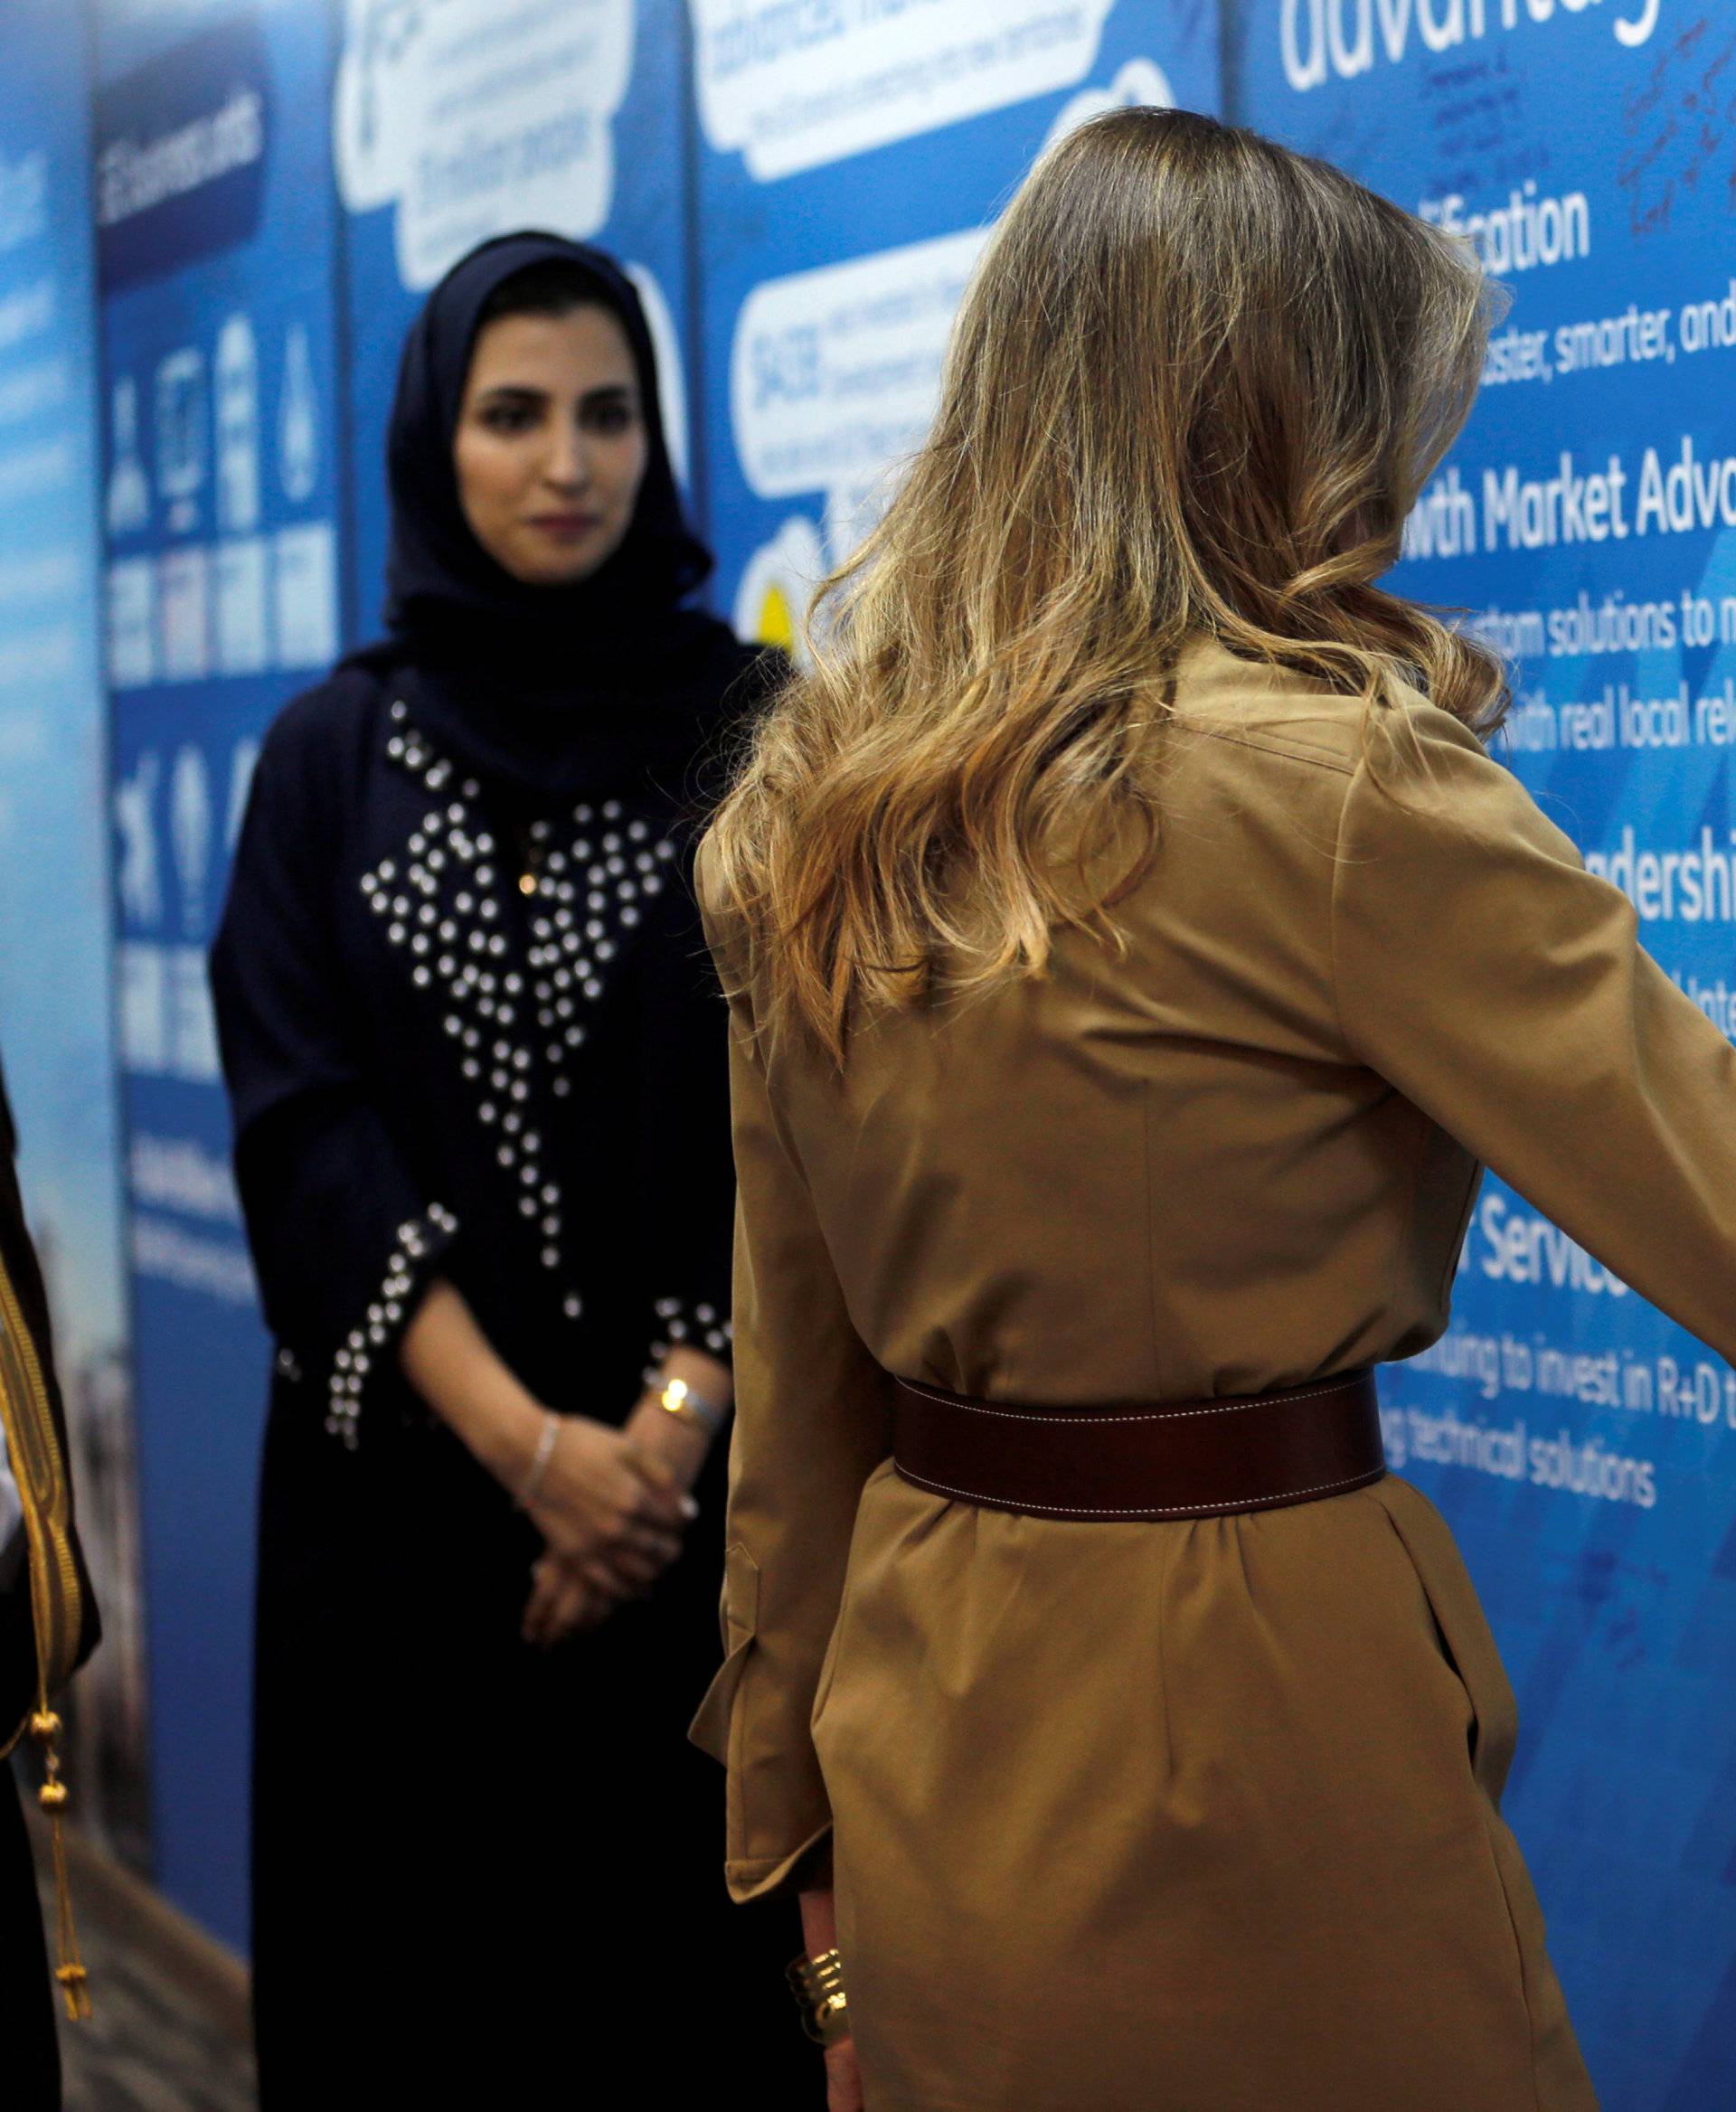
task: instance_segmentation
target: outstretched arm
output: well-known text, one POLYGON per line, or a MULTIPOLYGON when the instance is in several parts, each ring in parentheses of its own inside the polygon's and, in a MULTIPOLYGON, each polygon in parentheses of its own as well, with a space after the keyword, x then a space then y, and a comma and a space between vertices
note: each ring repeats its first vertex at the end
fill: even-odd
POLYGON ((1335 885, 1333 958, 1343 1032, 1354 1052, 1628 1283, 1727 1357, 1736 1356, 1736 1051, 1638 946, 1635 909, 1619 891, 1586 871, 1576 848, 1466 729, 1439 711, 1419 705, 1401 720, 1378 723, 1344 806, 1335 885))

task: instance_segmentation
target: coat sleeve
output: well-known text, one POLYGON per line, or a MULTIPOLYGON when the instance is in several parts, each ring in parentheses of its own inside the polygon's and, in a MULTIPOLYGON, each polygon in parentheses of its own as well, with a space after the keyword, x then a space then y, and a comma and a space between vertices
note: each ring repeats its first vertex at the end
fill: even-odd
POLYGON ((891 1383, 855 1333, 799 1166, 773 1108, 747 1002, 738 997, 731 1005, 730 1086, 737 1186, 734 1277, 736 1413, 731 1442, 723 1617, 726 1659, 693 1724, 693 1740, 728 1766, 726 1881, 738 1901, 827 1881, 831 1813, 809 1726, 839 1607, 857 1506, 865 1480, 891 1451, 891 1383))
POLYGON ((1420 704, 1376 722, 1343 808, 1334 887, 1334 968, 1342 1028, 1354 1051, 1618 1276, 1726 1357, 1736 1355, 1736 1051, 1637 944, 1636 910, 1623 892, 1587 871, 1577 849, 1466 728, 1441 712, 1420 704))
POLYGON ((353 1447, 358 1440, 363 1402, 393 1367, 392 1347, 458 1228, 439 1198, 423 1193, 376 1104, 354 1043, 345 992, 352 986, 336 943, 332 895, 343 870, 344 795, 330 723, 305 726, 294 708, 269 736, 257 768, 210 967, 221 1050, 232 1114, 238 1183, 267 1321, 279 1344, 279 1368, 313 1382, 330 1432, 353 1447))

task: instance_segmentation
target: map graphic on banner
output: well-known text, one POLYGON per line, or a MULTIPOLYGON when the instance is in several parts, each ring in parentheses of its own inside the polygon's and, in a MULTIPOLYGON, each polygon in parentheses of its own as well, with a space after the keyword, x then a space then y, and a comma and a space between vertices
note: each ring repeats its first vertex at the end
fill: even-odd
MULTIPOLYGON (((118 1137, 108 966, 111 928, 104 808, 105 702, 99 651, 100 587, 93 497, 98 479, 97 388, 93 349, 88 83, 82 38, 67 36, 64 10, 47 0, 17 0, 0 22, 0 1050, 20 1139, 20 1180, 50 1295, 84 1542, 105 1626, 104 1645, 67 1701, 69 1768, 83 1823, 136 1865, 146 1853, 145 1677, 132 1398, 127 1369, 118 1137)), ((0 1471, 0 1543, 19 1516, 0 1471)))
POLYGON ((99 4, 94 154, 105 438, 100 504, 107 547, 107 647, 111 693, 118 989, 152 1676, 157 1871, 168 1894, 231 1941, 244 1941, 253 1492, 269 1372, 234 1183, 205 963, 262 731, 288 695, 323 674, 340 648, 339 429, 328 138, 314 116, 329 106, 332 52, 325 10, 228 0, 99 4))
POLYGON ((1176 102, 1212 111, 1219 106, 1217 9, 1203 3, 1156 6, 1136 0, 1025 0, 990 11, 960 0, 901 10, 789 9, 769 0, 691 0, 701 158, 700 226, 705 272, 707 491, 720 561, 719 603, 742 633, 801 651, 801 619, 815 584, 857 544, 930 421, 951 321, 995 212, 1043 146, 1069 127, 1116 106, 1176 102))
MULTIPOLYGON (((1729 778, 1736 734, 1736 465, 1728 406, 1736 374, 1736 282, 1729 229, 1736 160, 1736 12, 1602 0, 1580 8, 1393 8, 1287 0, 1241 13, 1237 65, 1248 123, 1332 160, 1467 240, 1511 292, 1468 429, 1413 514, 1396 584, 1426 600, 1459 605, 1513 663, 1516 702, 1502 752, 1597 870, 1630 894, 1643 944, 1727 1037, 1736 1032, 1736 818, 1729 778)), ((1443 1506, 1467 1550, 1518 1692, 1523 1738, 1506 1807, 1531 1862, 1586 2055, 1609 2112, 1703 2112, 1736 2104, 1736 1376, 1505 1186, 1490 1179, 1473 1214, 1448 1336, 1384 1380, 1389 1457, 1443 1506)))
POLYGON ((489 0, 346 0, 333 105, 333 163, 347 223, 354 552, 349 628, 357 639, 379 634, 388 531, 384 467, 385 436, 401 339, 428 289, 476 241, 524 227, 540 228, 602 245, 627 267, 641 295, 658 360, 665 424, 675 472, 685 482, 690 467, 687 369, 690 323, 684 29, 676 0, 536 0, 503 7, 489 0))

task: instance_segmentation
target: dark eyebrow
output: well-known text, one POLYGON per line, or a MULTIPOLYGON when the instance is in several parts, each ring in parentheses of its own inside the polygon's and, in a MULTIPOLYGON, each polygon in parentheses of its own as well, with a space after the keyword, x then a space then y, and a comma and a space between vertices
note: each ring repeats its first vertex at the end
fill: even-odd
MULTIPOLYGON (((482 392, 478 405, 505 406, 532 410, 545 410, 550 401, 549 392, 531 385, 507 382, 492 386, 482 392)), ((637 398, 637 385, 628 382, 604 384, 585 392, 580 401, 581 409, 593 410, 618 403, 632 403, 637 398)))

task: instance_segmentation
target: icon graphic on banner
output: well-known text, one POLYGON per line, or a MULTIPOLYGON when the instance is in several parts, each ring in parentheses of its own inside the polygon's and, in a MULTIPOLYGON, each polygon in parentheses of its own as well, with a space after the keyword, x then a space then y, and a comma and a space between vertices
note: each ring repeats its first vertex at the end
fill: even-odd
POLYGON ((147 526, 150 514, 149 486, 139 454, 137 387, 135 378, 129 375, 116 380, 112 393, 112 420, 114 456, 106 497, 106 526, 110 538, 118 537, 147 526))
POLYGON ((268 588, 268 554, 265 538, 253 534, 219 542, 214 554, 215 668, 222 674, 262 673, 270 664, 268 588))
POLYGON ((165 984, 165 948, 154 941, 123 940, 117 948, 117 1000, 121 1060, 127 1071, 146 1076, 166 1074, 171 1061, 165 984))
POLYGON ((184 346, 166 356, 157 366, 156 381, 156 458, 159 494, 169 503, 169 525, 173 531, 183 533, 197 523, 196 496, 207 474, 206 402, 204 360, 198 347, 184 346))
POLYGON ((172 1050, 171 1069, 175 1076, 193 1082, 213 1083, 221 1077, 221 1063, 203 944, 166 948, 167 966, 165 994, 172 1050))
POLYGON ((124 916, 135 926, 151 927, 161 921, 162 905, 155 806, 161 761, 154 750, 141 752, 132 777, 120 778, 114 788, 114 815, 120 843, 118 870, 118 887, 124 916))
POLYGON ((252 778, 261 750, 261 741, 251 736, 244 736, 237 741, 232 752, 226 806, 223 838, 226 850, 232 853, 238 842, 244 819, 252 778))
POLYGON ((336 537, 330 520, 316 520, 279 530, 273 544, 274 618, 278 665, 284 670, 324 668, 336 656, 338 646, 336 537))
POLYGON ((738 589, 734 609, 735 628, 742 638, 778 646, 801 664, 807 662, 802 627, 808 600, 828 570, 824 544, 816 525, 805 515, 792 515, 783 523, 774 538, 750 557, 738 589))
POLYGON ((156 681, 157 673, 156 627, 156 569, 154 558, 145 555, 117 560, 108 567, 105 608, 108 681, 117 689, 142 687, 156 681))
POLYGON ((291 325, 285 337, 283 382, 278 418, 279 478, 285 494, 292 503, 301 504, 312 495, 317 480, 319 445, 317 404, 308 339, 305 327, 298 323, 291 325))
POLYGON ((197 543, 167 550, 158 560, 157 608, 161 651, 160 674, 166 681, 201 681, 211 674, 211 592, 212 569, 210 546, 197 543))
POLYGON ((206 894, 211 849, 211 799, 208 768, 198 748, 188 742, 178 750, 172 773, 170 795, 170 822, 173 853, 178 883, 182 929, 189 938, 203 938, 206 926, 206 894))
POLYGON ((246 533, 258 523, 260 502, 259 450, 258 361, 253 330, 246 314, 237 313, 227 318, 218 337, 215 364, 218 504, 221 526, 232 533, 246 533))

